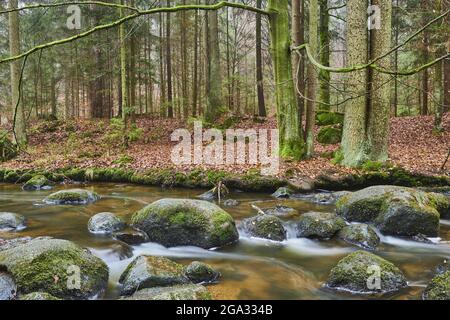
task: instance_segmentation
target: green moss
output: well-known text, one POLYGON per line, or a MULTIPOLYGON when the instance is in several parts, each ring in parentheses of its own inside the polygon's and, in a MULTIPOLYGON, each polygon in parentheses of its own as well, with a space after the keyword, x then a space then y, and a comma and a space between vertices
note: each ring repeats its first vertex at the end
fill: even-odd
POLYGON ((5 182, 12 183, 17 183, 20 178, 19 174, 14 170, 9 170, 11 171, 7 171, 4 175, 4 178, 3 178, 5 182))
POLYGON ((425 290, 423 296, 424 300, 450 300, 450 270, 444 273, 433 278, 425 290))
POLYGON ((316 124, 319 126, 324 126, 338 124, 343 124, 344 116, 345 115, 337 113, 331 112, 317 112, 316 117, 316 124))
POLYGON ((44 187, 49 187, 51 186, 51 182, 48 180, 46 176, 39 174, 37 175, 31 177, 33 178, 28 179, 26 183, 23 185, 23 189, 26 190, 38 190, 44 187))
POLYGON ((34 292, 22 296, 21 295, 20 300, 62 300, 48 293, 42 292, 34 292))
POLYGON ((97 193, 82 189, 70 189, 68 190, 62 190, 51 194, 44 199, 44 203, 45 202, 52 204, 86 204, 92 202, 94 202, 100 198, 97 193))
POLYGON ((319 132, 317 137, 317 141, 322 144, 335 144, 340 142, 341 141, 342 133, 342 129, 332 126, 328 126, 321 128, 319 132))

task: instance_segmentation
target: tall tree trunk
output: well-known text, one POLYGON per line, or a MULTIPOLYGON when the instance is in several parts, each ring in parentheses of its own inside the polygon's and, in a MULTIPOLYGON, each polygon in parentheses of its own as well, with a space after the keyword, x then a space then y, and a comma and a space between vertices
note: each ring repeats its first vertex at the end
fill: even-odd
MULTIPOLYGON (((298 113, 300 129, 303 133, 302 122, 302 114, 304 113, 305 103, 305 89, 304 72, 305 72, 303 51, 300 55, 299 52, 294 54, 293 61, 293 74, 295 81, 296 97, 298 109, 298 113)), ((304 0, 292 0, 292 41, 294 46, 298 46, 305 43, 304 38, 304 0)))
MULTIPOLYGON (((320 8, 320 24, 319 28, 320 32, 319 40, 320 38, 320 43, 318 47, 320 52, 319 58, 322 65, 329 66, 330 64, 330 38, 329 21, 328 4, 328 0, 319 0, 320 8)), ((320 70, 319 77, 320 82, 318 98, 320 110, 330 110, 330 72, 324 70, 320 70)))
MULTIPOLYGON (((89 111, 87 115, 88 118, 101 118, 103 115, 104 102, 103 99, 104 86, 102 52, 99 44, 96 40, 91 48, 92 56, 95 62, 95 71, 93 76, 89 82, 90 82, 88 91, 89 95, 89 103, 90 101, 89 111)), ((98 6, 91 5, 92 17, 92 24, 95 26, 100 25, 101 13, 102 15, 101 8, 98 6)))
MULTIPOLYGON (((444 107, 443 112, 449 112, 450 110, 450 59, 448 58, 443 61, 444 66, 443 69, 444 76, 443 74, 444 79, 443 88, 443 101, 444 107)), ((447 43, 447 52, 450 52, 450 37, 447 43)))
MULTIPOLYGON (((399 41, 399 27, 400 29, 399 22, 399 0, 395 0, 395 15, 394 13, 395 20, 394 26, 395 42, 395 46, 397 46, 399 41)), ((393 115, 396 117, 398 114, 398 80, 396 75, 395 74, 394 83, 394 88, 393 109, 393 115)), ((398 71, 398 50, 396 50, 394 54, 394 69, 398 71)))
MULTIPOLYGON (((198 75, 198 50, 199 40, 198 42, 199 34, 199 11, 197 10, 195 11, 194 26, 194 55, 193 80, 192 103, 192 116, 195 117, 197 116, 198 88, 199 86, 198 83, 199 82, 198 75)), ((197 6, 200 2, 198 0, 196 2, 197 6)))
MULTIPOLYGON (((221 110, 223 106, 221 89, 222 91, 222 84, 220 62, 219 37, 219 29, 218 12, 215 10, 207 13, 208 25, 208 40, 207 42, 209 55, 207 63, 208 80, 209 80, 206 111, 204 116, 207 122, 213 122, 217 118, 219 110, 221 110)), ((208 4, 214 4, 217 0, 210 0, 208 4)))
MULTIPOLYGON (((367 140, 368 158, 373 161, 384 162, 388 159, 389 117, 390 119, 390 94, 389 75, 377 72, 376 70, 372 70, 372 89, 370 93, 370 106, 368 115, 367 140)), ((381 28, 372 30, 371 33, 371 47, 370 58, 374 59, 386 52, 391 48, 392 4, 392 0, 372 0, 372 5, 376 5, 380 8, 381 16, 381 28)), ((390 57, 378 61, 378 65, 386 69, 391 69, 390 57)))
MULTIPOLYGON (((121 24, 119 27, 120 59, 121 83, 122 110, 122 117, 124 125, 123 144, 125 147, 128 143, 126 135, 127 126, 129 110, 130 108, 129 104, 128 87, 127 85, 128 81, 127 76, 128 72, 127 67, 127 52, 125 35, 126 35, 125 29, 125 25, 121 24)), ((120 11, 120 16, 122 17, 124 16, 123 9, 119 9, 120 11)), ((124 4, 124 0, 119 0, 122 5, 124 4)))
MULTIPOLYGON (((421 115, 428 115, 428 104, 429 86, 428 84, 429 80, 429 76, 428 69, 424 69, 422 73, 422 88, 423 94, 421 107, 420 112, 421 115)), ((426 30, 423 31, 422 46, 422 61, 425 63, 429 61, 429 32, 426 30)), ((425 12, 429 9, 426 1, 421 1, 421 9, 425 12)), ((423 12, 423 25, 427 24, 427 15, 423 12)))
MULTIPOLYGON (((257 86, 258 108, 258 112, 259 116, 264 117, 266 116, 266 110, 264 94, 263 77, 262 49, 262 19, 261 14, 257 13, 256 16, 256 76, 257 86)), ((257 8, 262 8, 262 0, 257 0, 257 8)))
POLYGON ((166 83, 165 79, 164 56, 164 32, 163 28, 164 28, 163 14, 161 12, 159 15, 159 59, 160 65, 159 63, 160 86, 160 113, 162 117, 166 117, 167 113, 165 107, 166 109, 166 83))
POLYGON ((276 93, 277 115, 280 144, 280 156, 287 158, 301 159, 305 152, 303 139, 299 123, 298 108, 296 102, 296 96, 292 77, 291 42, 289 28, 289 21, 288 0, 268 0, 268 10, 272 13, 270 17, 271 41, 272 46, 271 51, 274 64, 274 72, 276 93))
MULTIPOLYGON (((172 78, 172 68, 171 45, 171 24, 170 13, 167 13, 166 18, 166 57, 167 79, 167 101, 168 109, 167 116, 172 119, 174 115, 173 108, 173 96, 172 89, 173 91, 172 78)), ((171 6, 170 5, 170 0, 167 0, 167 7, 171 6)))
MULTIPOLYGON (((19 86, 21 69, 21 60, 17 60, 10 63, 11 77, 11 110, 13 121, 15 118, 14 129, 14 142, 20 146, 26 145, 27 141, 25 119, 23 105, 20 101, 20 90, 19 86)), ((18 11, 13 11, 9 13, 9 39, 10 55, 13 56, 20 54, 19 22, 19 16, 18 11)), ((9 8, 14 9, 18 7, 18 0, 9 0, 9 8)))
MULTIPOLYGON (((182 81, 181 85, 182 89, 182 100, 181 98, 183 113, 183 119, 187 119, 189 112, 189 98, 187 90, 188 80, 188 63, 187 42, 186 40, 187 36, 181 36, 181 41, 182 67, 181 71, 182 75, 182 81)), ((187 23, 187 15, 185 11, 181 11, 181 24, 180 33, 183 33, 188 28, 187 23)), ((186 0, 182 0, 182 5, 186 5, 186 0)))
MULTIPOLYGON (((348 75, 348 87, 351 88, 351 95, 352 99, 345 104, 345 111, 342 141, 342 164, 349 166, 357 166, 367 160, 364 151, 364 145, 366 137, 366 94, 367 74, 366 70, 353 72, 348 75)), ((347 65, 357 65, 367 63, 368 56, 367 49, 367 1, 355 0, 347 0, 347 7, 346 29, 347 49, 347 65)))
MULTIPOLYGON (((316 92, 318 77, 312 63, 308 63, 307 68, 308 85, 307 90, 308 102, 307 100, 306 121, 306 125, 305 129, 306 133, 306 153, 307 157, 311 157, 314 152, 314 132, 315 120, 316 98, 316 92)), ((316 59, 318 58, 318 24, 319 10, 318 0, 310 0, 309 7, 309 45, 312 56, 316 59)))
POLYGON ((50 83, 50 94, 51 110, 51 114, 54 119, 58 118, 57 117, 57 101, 56 84, 56 80, 54 75, 52 75, 50 83))

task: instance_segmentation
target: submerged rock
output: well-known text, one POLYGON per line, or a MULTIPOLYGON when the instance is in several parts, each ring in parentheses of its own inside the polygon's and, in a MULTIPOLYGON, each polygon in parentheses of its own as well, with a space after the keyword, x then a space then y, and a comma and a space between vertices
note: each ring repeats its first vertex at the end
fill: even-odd
POLYGON ((239 203, 240 202, 234 199, 228 199, 224 201, 223 202, 223 206, 230 207, 237 206, 239 203))
POLYGON ((211 300, 212 298, 211 294, 204 286, 196 284, 186 284, 184 285, 180 285, 169 287, 159 287, 143 289, 136 292, 131 296, 123 298, 121 299, 128 300, 211 300))
POLYGON ((344 227, 339 231, 338 236, 341 239, 351 244, 367 249, 373 250, 380 244, 380 239, 376 233, 369 225, 365 224, 351 224, 353 225, 348 225, 344 227))
POLYGON ((290 216, 297 213, 298 212, 294 209, 286 206, 280 205, 276 205, 275 207, 263 209, 262 210, 265 214, 270 215, 279 216, 283 217, 290 216))
POLYGON ((280 187, 271 195, 276 198, 282 198, 280 199, 286 198, 290 198, 292 194, 292 190, 286 187, 280 187))
POLYGON ((51 194, 42 201, 48 204, 57 204, 55 205, 64 204, 86 204, 94 202, 100 199, 99 195, 93 192, 87 190, 79 189, 69 189, 67 190, 62 190, 51 194))
POLYGON ((0 300, 11 300, 15 299, 17 292, 17 287, 15 283, 13 278, 8 273, 4 272, 0 272, 0 300))
POLYGON ((23 190, 29 190, 27 191, 38 190, 47 190, 52 188, 53 184, 43 175, 35 175, 25 183, 22 187, 23 190))
POLYGON ((91 233, 105 234, 109 234, 115 231, 119 231, 124 229, 126 225, 122 219, 109 212, 103 212, 95 215, 91 217, 88 223, 88 228, 91 233))
POLYGON ((202 262, 197 261, 193 261, 190 265, 186 267, 185 271, 185 275, 186 275, 188 279, 194 283, 212 283, 218 280, 221 275, 218 271, 214 270, 211 266, 202 262))
POLYGON ((440 213, 445 214, 448 201, 445 196, 433 193, 428 193, 410 188, 393 186, 374 186, 343 196, 336 204, 337 213, 349 221, 362 222, 366 222, 373 221, 382 233, 390 235, 405 236, 413 236, 419 234, 423 234, 427 236, 437 236, 439 228, 439 223, 440 213))
POLYGON ((0 212, 0 230, 12 230, 23 229, 25 226, 25 220, 26 220, 24 216, 15 213, 5 212, 0 212))
POLYGON ((286 239, 286 231, 280 219, 274 216, 270 215, 265 215, 261 214, 259 215, 245 219, 242 222, 243 228, 245 232, 254 237, 263 238, 276 241, 282 241, 286 239))
POLYGON ((73 243, 66 240, 52 239, 34 239, 26 243, 21 244, 0 252, 0 267, 6 268, 13 276, 18 286, 18 290, 21 294, 25 294, 38 291, 43 291, 63 299, 87 299, 99 295, 105 290, 108 280, 108 275, 109 271, 107 265, 100 259, 93 255, 88 251, 77 246, 73 243), (70 277, 75 275, 80 271, 80 281, 79 285, 70 286, 72 283, 70 277))
POLYGON ((428 244, 434 244, 433 241, 432 241, 425 236, 426 235, 420 234, 418 234, 412 237, 413 242, 414 241, 423 243, 428 244))
POLYGON ((298 199, 313 202, 311 203, 326 205, 333 204, 341 198, 346 195, 352 193, 348 191, 339 191, 337 192, 324 192, 312 194, 301 194, 295 195, 295 198, 298 199))
POLYGON ((147 288, 189 283, 189 279, 184 275, 184 266, 173 261, 163 257, 147 256, 139 256, 130 264, 122 274, 118 282, 122 285, 121 290, 121 295, 130 295, 134 292, 140 289, 147 288))
POLYGON ((448 271, 450 271, 450 264, 449 260, 446 259, 436 267, 436 273, 438 274, 442 274, 448 271))
POLYGON ((334 235, 346 225, 344 220, 340 217, 333 213, 307 212, 302 215, 299 219, 297 225, 297 236, 300 237, 326 239, 332 238, 334 235))
POLYGON ((28 294, 27 294, 20 297, 20 300, 62 300, 48 293, 44 292, 33 292, 28 294))
POLYGON ((368 252, 360 250, 352 253, 341 259, 335 267, 331 271, 325 286, 336 290, 349 291, 356 293, 370 294, 373 293, 386 293, 396 291, 407 286, 406 278, 402 272, 392 263, 378 256, 368 252))
POLYGON ((445 272, 433 278, 426 288, 423 294, 423 300, 450 300, 450 271, 445 272))
POLYGON ((150 241, 156 242, 168 247, 185 245, 189 245, 207 248, 220 247, 238 241, 238 233, 233 218, 225 211, 216 205, 207 201, 184 199, 161 199, 147 206, 134 214, 131 220, 133 227, 143 231, 148 235, 150 241))
POLYGON ((138 245, 149 241, 149 238, 146 233, 143 232, 138 230, 127 230, 123 231, 115 232, 112 235, 114 239, 121 241, 129 245, 138 245))

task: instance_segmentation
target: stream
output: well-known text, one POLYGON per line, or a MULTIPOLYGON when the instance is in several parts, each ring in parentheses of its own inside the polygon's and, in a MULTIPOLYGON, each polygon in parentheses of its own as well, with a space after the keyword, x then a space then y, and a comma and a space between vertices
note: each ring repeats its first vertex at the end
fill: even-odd
MULTIPOLYGON (((239 205, 232 207, 221 207, 233 216, 237 224, 243 219, 257 214, 252 204, 262 209, 282 205, 296 209, 289 217, 283 218, 288 234, 288 241, 276 242, 248 237, 241 230, 239 242, 224 248, 209 250, 193 247, 181 247, 167 248, 155 243, 147 243, 135 246, 130 246, 104 235, 94 235, 88 231, 87 224, 90 217, 101 212, 111 212, 128 221, 133 213, 148 204, 162 198, 194 198, 205 191, 197 189, 163 189, 156 187, 109 183, 99 184, 88 184, 82 187, 96 192, 102 196, 101 200, 89 205, 47 205, 42 202, 43 198, 53 192, 66 188, 73 188, 73 185, 59 186, 51 190, 37 191, 22 191, 20 185, 0 184, 0 212, 12 212, 24 215, 27 219, 27 228, 19 231, 0 232, 0 238, 8 239, 28 236, 32 237, 45 236, 70 240, 83 247, 89 248, 93 254, 104 260, 110 268, 109 285, 103 299, 115 299, 119 297, 117 283, 121 273, 136 256, 143 254, 165 256, 184 264, 197 260, 208 263, 222 273, 219 283, 207 286, 216 299, 363 299, 367 296, 332 291, 322 287, 331 269, 344 256, 358 248, 339 240, 319 241, 295 237, 294 226, 296 220, 301 214, 309 211, 330 212, 335 209, 333 205, 319 205, 301 199, 276 200, 268 194, 241 192, 233 192, 229 197, 239 201, 239 205)), ((408 281, 408 287, 392 295, 384 295, 382 299, 421 299, 422 291, 433 276, 435 267, 445 259, 450 259, 450 220, 441 220, 439 238, 432 238, 433 244, 421 243, 394 237, 380 235, 381 243, 375 253, 392 262, 403 271, 408 281)))

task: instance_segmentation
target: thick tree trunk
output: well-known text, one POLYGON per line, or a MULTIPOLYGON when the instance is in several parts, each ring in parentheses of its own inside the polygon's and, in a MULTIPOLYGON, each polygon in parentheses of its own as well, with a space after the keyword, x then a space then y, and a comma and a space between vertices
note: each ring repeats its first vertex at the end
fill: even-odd
MULTIPOLYGON (((319 56, 321 64, 325 66, 330 66, 330 44, 328 4, 328 0, 319 0, 320 4, 320 24, 319 28, 320 32, 320 37, 319 35, 320 43, 318 47, 320 54, 319 56)), ((320 70, 319 77, 320 82, 319 87, 318 102, 319 100, 319 110, 330 110, 330 72, 324 70, 320 70)))
POLYGON ((270 23, 271 39, 271 50, 274 67, 274 73, 276 88, 277 117, 278 123, 280 143, 280 156, 287 158, 302 159, 305 153, 305 149, 299 122, 298 110, 292 75, 292 68, 289 25, 288 0, 268 0, 268 10, 271 11, 270 23))
MULTIPOLYGON (((304 113, 305 103, 305 86, 304 77, 305 79, 304 71, 305 73, 303 50, 300 55, 299 52, 295 52, 293 59, 293 75, 295 82, 296 97, 298 109, 299 123, 301 132, 303 132, 302 123, 302 114, 304 113)), ((292 38, 293 46, 299 46, 305 43, 304 38, 304 0, 292 0, 292 38)))
MULTIPOLYGON (((429 110, 428 109, 428 104, 429 86, 428 81, 429 83, 429 73, 428 69, 424 69, 422 73, 422 92, 423 92, 421 105, 420 112, 421 115, 428 115, 429 110)), ((422 61, 425 63, 429 61, 429 35, 427 30, 424 30, 423 34, 422 43, 422 61)), ((421 1, 421 9, 425 12, 428 10, 426 1, 421 1)), ((427 15, 423 13, 423 25, 427 24, 427 15)))
MULTIPOLYGON (((198 48, 199 42, 198 44, 199 33, 198 28, 199 30, 199 11, 197 10, 195 11, 194 26, 194 59, 193 76, 193 80, 192 103, 192 116, 195 117, 197 116, 198 88, 199 86, 198 83, 199 82, 198 75, 198 48)), ((197 0, 195 4, 199 4, 199 0, 197 0)))
MULTIPOLYGON (((167 115, 170 119, 174 117, 173 106, 173 95, 172 90, 173 92, 172 77, 172 68, 171 45, 171 24, 170 13, 167 13, 166 18, 166 57, 167 79, 167 102, 168 110, 167 115)), ((170 5, 170 0, 167 0, 167 7, 171 6, 170 5)))
MULTIPOLYGON (((130 108, 129 103, 128 89, 127 82, 128 84, 127 77, 128 72, 127 67, 127 52, 125 36, 126 36, 125 25, 121 24, 119 27, 120 58, 121 83, 122 118, 124 123, 124 130, 126 131, 127 124, 129 111, 130 108)), ((128 142, 126 136, 125 131, 123 137, 123 143, 125 147, 128 142)), ((123 9, 120 9, 120 15, 122 18, 123 14, 123 9)), ((121 0, 120 4, 124 4, 124 0, 121 0)))
MULTIPOLYGON (((367 74, 366 70, 353 72, 348 75, 348 88, 351 88, 351 95, 352 99, 345 104, 345 112, 342 142, 342 164, 349 166, 357 166, 367 160, 364 151, 364 145, 366 137, 366 94, 367 74)), ((367 1, 355 0, 347 0, 347 36, 347 65, 357 65, 367 63, 367 42, 368 38, 367 33, 367 1)))
MULTIPOLYGON (((388 145, 389 129, 390 107, 390 87, 389 82, 390 76, 373 70, 372 75, 372 84, 370 96, 370 106, 368 115, 367 140, 368 158, 373 161, 384 162, 388 159, 388 145)), ((372 0, 372 5, 378 5, 381 13, 381 29, 377 30, 372 30, 371 37, 371 51, 370 55, 372 59, 382 55, 383 53, 388 52, 391 47, 392 4, 392 0, 372 0)), ((379 60, 377 64, 386 69, 392 69, 389 57, 379 60)))
MULTIPOLYGON (((256 14, 256 76, 257 86, 258 108, 258 115, 262 117, 266 117, 266 110, 264 93, 263 76, 262 50, 262 19, 261 14, 256 14)), ((262 8, 262 0, 257 0, 257 8, 262 8)))
MULTIPOLYGON (((23 105, 22 103, 18 103, 20 98, 20 91, 19 84, 21 69, 21 60, 17 60, 10 63, 11 77, 11 108, 12 120, 15 119, 14 134, 14 141, 18 146, 26 145, 27 141, 25 119, 23 105)), ((19 22, 19 15, 17 11, 9 12, 9 39, 10 55, 13 56, 20 54, 19 22)), ((9 8, 13 9, 18 7, 18 0, 9 0, 9 8)))

